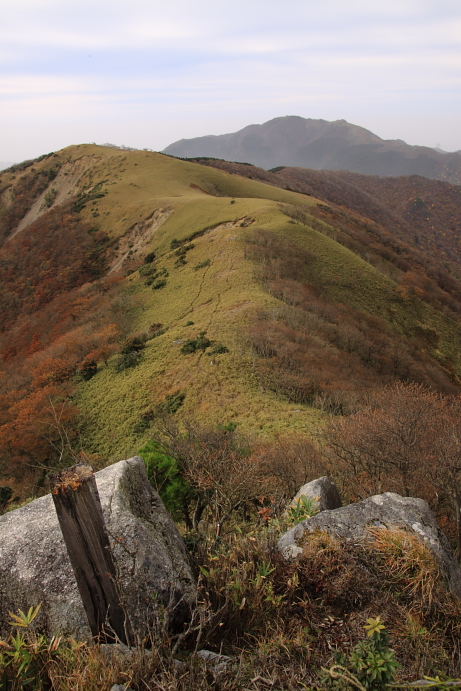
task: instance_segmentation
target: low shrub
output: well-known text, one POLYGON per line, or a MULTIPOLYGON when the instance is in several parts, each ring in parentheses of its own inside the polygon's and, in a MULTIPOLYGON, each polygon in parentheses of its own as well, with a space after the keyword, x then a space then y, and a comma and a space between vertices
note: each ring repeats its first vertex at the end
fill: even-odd
POLYGON ((196 271, 202 268, 204 268, 210 266, 211 262, 210 258, 202 262, 198 263, 194 268, 196 271))
POLYGON ((134 350, 127 353, 122 353, 117 360, 115 364, 115 371, 120 372, 132 368, 138 365, 141 361, 142 357, 142 352, 134 350))
POLYGON ((139 451, 139 455, 143 458, 146 468, 147 475, 152 485, 160 495, 165 505, 168 510, 176 520, 184 520, 184 506, 188 505, 191 499, 196 497, 195 492, 179 470, 177 461, 165 452, 160 445, 153 441, 148 441, 139 451))
POLYGON ((217 344, 213 346, 213 347, 209 353, 211 355, 222 354, 227 353, 230 351, 229 350, 226 346, 221 343, 217 343, 217 344))
POLYGON ((97 362, 92 359, 91 360, 87 360, 83 362, 79 369, 79 372, 84 381, 89 381, 97 372, 97 362))
POLYGON ((157 290, 162 288, 167 284, 167 280, 165 279, 157 279, 156 281, 152 283, 152 288, 153 290, 157 290))
POLYGON ((155 323, 150 325, 149 330, 149 339, 151 339, 159 336, 165 333, 166 329, 162 323, 155 323))
POLYGON ((121 352, 124 355, 129 354, 135 352, 137 353, 145 348, 147 337, 146 333, 140 335, 132 336, 126 340, 122 347, 121 352))
POLYGON ((343 691, 355 689, 362 691, 385 691, 390 683, 395 682, 395 672, 400 666, 395 658, 395 654, 389 645, 389 640, 386 630, 379 617, 375 619, 369 618, 365 627, 367 638, 358 642, 348 656, 340 652, 335 655, 335 664, 328 669, 324 669, 320 680, 323 688, 335 691, 343 691))
POLYGON ((185 342, 181 348, 181 353, 185 354, 189 354, 194 353, 199 350, 205 351, 212 343, 206 336, 206 332, 202 331, 197 338, 193 339, 189 339, 185 342))
POLYGON ((7 503, 12 499, 13 495, 13 491, 11 487, 7 486, 0 486, 0 514, 2 514, 5 510, 7 503))

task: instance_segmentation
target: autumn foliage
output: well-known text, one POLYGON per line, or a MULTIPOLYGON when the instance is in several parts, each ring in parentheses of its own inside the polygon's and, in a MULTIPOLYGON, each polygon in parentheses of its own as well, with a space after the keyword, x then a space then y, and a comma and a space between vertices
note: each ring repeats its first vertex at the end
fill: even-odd
POLYGON ((460 465, 461 441, 461 401, 459 396, 447 396, 428 389, 420 385, 398 383, 374 392, 367 405, 353 415, 330 418, 324 434, 326 444, 325 451, 331 462, 331 470, 341 484, 344 494, 352 500, 362 500, 368 496, 386 491, 392 491, 405 496, 413 496, 425 498, 441 518, 441 523, 456 542, 461 555, 461 484, 460 465))
POLYGON ((24 232, 9 240, 0 251, 0 296, 3 306, 0 316, 0 382, 0 465, 3 472, 20 482, 29 476, 39 482, 48 467, 63 461, 61 431, 65 429, 70 441, 78 441, 79 412, 71 400, 75 382, 82 378, 87 379, 97 371, 97 362, 106 363, 117 348, 121 332, 126 328, 127 308, 119 277, 105 278, 107 238, 83 222, 68 203, 56 208, 44 215, 24 232))
POLYGON ((26 233, 21 233, 9 241, 0 251, 0 299, 2 306, 0 317, 0 332, 9 329, 20 316, 33 313, 59 295, 104 275, 105 269, 105 248, 108 238, 84 223, 68 203, 54 209, 29 226, 26 233))
MULTIPOLYGON (((382 318, 328 300, 321 292, 321 287, 309 283, 309 267, 314 257, 288 239, 266 230, 255 229, 247 238, 246 256, 258 262, 261 280, 269 292, 282 302, 279 308, 259 311, 248 331, 248 339, 255 352, 261 357, 254 363, 263 386, 287 397, 293 402, 314 405, 335 413, 350 412, 371 390, 396 380, 417 382, 448 393, 454 393, 458 390, 449 372, 433 358, 423 353, 416 343, 389 329, 382 318)), ((432 337, 430 332, 420 335, 426 339, 432 337)))

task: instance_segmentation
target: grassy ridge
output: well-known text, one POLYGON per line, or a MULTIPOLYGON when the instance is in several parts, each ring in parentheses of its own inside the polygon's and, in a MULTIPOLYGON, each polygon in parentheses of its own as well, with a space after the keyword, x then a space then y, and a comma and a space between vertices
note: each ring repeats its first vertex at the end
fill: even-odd
MULTIPOLYGON (((261 227, 289 238, 315 255, 309 278, 327 300, 380 316, 391 329, 408 337, 431 329, 437 337, 421 347, 443 364, 448 358, 457 374, 461 373, 459 348, 460 324, 416 297, 404 297, 395 281, 333 239, 335 229, 329 226, 327 235, 283 213, 283 204, 303 206, 307 212, 318 200, 223 171, 145 151, 130 152, 91 144, 65 148, 52 158, 61 168, 49 187, 62 185, 72 177, 69 189, 79 205, 81 216, 112 238, 114 253, 120 237, 127 247, 119 251, 128 253, 130 234, 159 208, 170 214, 156 229, 140 237, 136 259, 153 250, 157 256, 156 268, 168 271, 165 287, 154 291, 137 271, 125 279, 133 316, 132 331, 147 333, 151 324, 161 323, 166 332, 148 342, 140 365, 120 373, 115 371, 115 357, 105 366, 100 363, 97 376, 78 385, 75 401, 84 414, 86 440, 91 450, 112 459, 135 452, 147 437, 138 425, 144 413, 179 389, 186 395, 178 414, 210 421, 237 421, 241 427, 268 436, 279 430, 312 430, 323 415, 316 409, 291 404, 262 389, 254 369, 255 357, 247 342, 246 331, 258 310, 276 308, 282 304, 255 279, 253 263, 245 259, 245 238, 250 228, 261 227), (204 330, 212 341, 224 344, 230 352, 213 356, 200 352, 183 356, 180 342, 195 337, 204 330), (185 265, 175 266, 178 258, 171 246, 173 239, 182 242, 192 238, 194 246, 187 254, 185 265)), ((7 174, 1 178, 14 188, 22 173, 13 180, 7 174)), ((33 165, 38 170, 50 165, 48 159, 33 165)))
POLYGON ((410 335, 417 325, 425 324, 437 330, 440 336, 439 356, 452 355, 459 372, 460 365, 456 345, 460 332, 459 326, 424 303, 402 301, 397 296, 395 283, 344 247, 315 230, 289 221, 273 200, 241 199, 231 206, 228 199, 206 197, 186 203, 163 224, 154 236, 152 247, 162 255, 157 264, 169 272, 166 287, 153 291, 137 273, 128 279, 139 303, 136 330, 146 331, 151 323, 160 323, 169 328, 164 334, 148 342, 143 361, 137 368, 118 374, 114 373, 112 364, 101 370, 95 378, 79 387, 77 402, 90 421, 86 434, 93 450, 114 457, 133 453, 145 439, 146 433, 135 433, 136 426, 144 412, 178 389, 187 394, 179 415, 217 422, 234 420, 243 428, 267 436, 282 430, 312 431, 323 416, 318 410, 289 403, 261 390, 253 370, 253 356, 246 342, 245 331, 256 309, 279 306, 280 302, 268 294, 255 278, 253 264, 244 258, 244 240, 248 231, 238 223, 232 227, 216 228, 193 240, 194 248, 187 253, 185 266, 173 268, 177 258, 174 251, 166 250, 173 238, 182 240, 211 225, 233 219, 250 215, 256 225, 287 235, 317 255, 313 265, 314 281, 318 280, 332 299, 380 316, 398 331, 410 335), (203 354, 181 355, 181 341, 197 336, 202 330, 214 341, 221 342, 229 348, 230 353, 214 356, 203 354), (196 266, 209 260, 210 265, 196 270, 196 266))

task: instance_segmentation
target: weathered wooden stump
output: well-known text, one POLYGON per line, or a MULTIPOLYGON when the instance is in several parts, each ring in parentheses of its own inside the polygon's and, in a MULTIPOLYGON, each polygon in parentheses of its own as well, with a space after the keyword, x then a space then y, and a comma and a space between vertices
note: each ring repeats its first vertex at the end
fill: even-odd
POLYGON ((77 464, 50 477, 51 490, 59 522, 92 634, 101 640, 112 643, 117 639, 126 644, 130 643, 130 628, 128 618, 122 606, 116 582, 116 570, 105 525, 99 496, 92 468, 83 464, 77 464))

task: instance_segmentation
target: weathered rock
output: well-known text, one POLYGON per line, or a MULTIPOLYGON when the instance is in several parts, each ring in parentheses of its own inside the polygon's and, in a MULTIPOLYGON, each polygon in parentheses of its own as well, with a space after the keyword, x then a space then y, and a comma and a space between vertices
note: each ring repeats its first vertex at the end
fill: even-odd
POLYGON ((217 674, 220 672, 225 670, 232 661, 231 657, 213 652, 205 649, 197 651, 196 656, 208 665, 212 667, 214 673, 217 674))
POLYGON ((328 477, 324 476, 302 486, 293 499, 290 506, 296 506, 302 495, 311 500, 315 500, 316 507, 318 511, 333 510, 341 507, 342 503, 336 485, 330 481, 328 477))
MULTIPOLYGON (((132 662, 135 657, 140 655, 141 648, 131 647, 121 643, 115 644, 102 644, 98 647, 102 658, 109 662, 129 663, 132 662)), ((142 654, 144 656, 148 658, 152 657, 152 651, 147 649, 142 649, 142 654)))
POLYGON ((404 497, 390 492, 373 496, 359 503, 329 511, 325 511, 300 523, 285 533, 279 540, 278 549, 287 559, 294 558, 303 552, 298 543, 305 534, 320 530, 346 541, 355 542, 364 542, 367 538, 367 529, 380 527, 385 528, 395 527, 407 530, 418 536, 432 552, 446 577, 451 592, 461 598, 461 570, 454 556, 447 539, 439 527, 429 506, 423 499, 404 497))
MULTIPOLYGON (((173 605, 171 619, 173 626, 181 624, 195 600, 196 590, 184 543, 160 498, 148 482, 142 458, 136 457, 114 464, 95 474, 105 520, 115 558, 123 601, 135 631, 140 636, 144 636, 155 615, 157 604, 173 605)), ((9 611, 26 610, 32 605, 43 604, 36 624, 50 635, 59 632, 82 639, 91 636, 50 494, 0 517, 0 635, 8 632, 9 611)))

